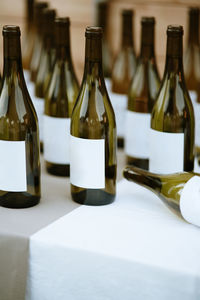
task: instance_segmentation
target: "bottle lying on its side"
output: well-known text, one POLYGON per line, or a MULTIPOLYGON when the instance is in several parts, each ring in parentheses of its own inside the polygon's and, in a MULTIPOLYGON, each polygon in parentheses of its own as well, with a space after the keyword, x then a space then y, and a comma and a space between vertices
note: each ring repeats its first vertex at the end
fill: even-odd
POLYGON ((179 215, 183 218, 188 222, 194 225, 200 226, 200 174, 191 172, 173 173, 175 174, 161 175, 155 174, 133 166, 128 166, 124 169, 123 174, 127 180, 132 181, 150 190, 156 194, 171 210, 179 215))

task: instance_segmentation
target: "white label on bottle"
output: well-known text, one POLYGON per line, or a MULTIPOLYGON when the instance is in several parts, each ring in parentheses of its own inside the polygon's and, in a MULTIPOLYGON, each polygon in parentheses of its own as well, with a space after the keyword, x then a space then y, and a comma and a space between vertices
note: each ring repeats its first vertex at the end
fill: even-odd
POLYGON ((88 139, 78 138, 71 135, 70 138, 70 181, 73 185, 84 188, 96 189, 97 188, 105 188, 105 139, 88 139))
POLYGON ((185 184, 180 197, 180 210, 182 215, 185 220, 194 225, 200 226, 200 177, 196 176, 194 176, 185 184))
POLYGON ((195 144, 196 146, 200 146, 200 103, 196 102, 194 104, 195 123, 195 144))
POLYGON ((39 131, 40 141, 43 141, 43 122, 44 106, 44 99, 42 98, 37 97, 33 97, 33 99, 32 100, 37 114, 39 125, 39 131))
POLYGON ((151 116, 149 113, 145 113, 133 112, 128 110, 126 113, 125 140, 125 152, 128 156, 132 156, 138 158, 149 158, 149 140, 150 120, 151 116))
POLYGON ((30 74, 29 70, 23 70, 24 77, 26 84, 27 85, 30 80, 30 74))
POLYGON ((120 137, 124 137, 125 133, 125 121, 127 105, 127 95, 112 93, 114 92, 110 92, 109 96, 115 113, 117 128, 117 136, 120 137))
POLYGON ((58 118, 45 115, 44 114, 43 123, 44 128, 43 132, 44 152, 44 156, 45 160, 52 163, 61 164, 69 164, 69 147, 70 125, 70 119, 68 118, 58 118))
POLYGON ((150 138, 149 142, 150 150, 150 155, 149 168, 151 172, 166 174, 183 171, 184 161, 184 133, 173 133, 163 132, 151 129, 150 130, 150 138))
POLYGON ((31 81, 30 80, 27 84, 28 91, 30 96, 33 103, 34 105, 34 99, 35 95, 34 97, 34 91, 35 87, 33 82, 31 81))
POLYGON ((22 192, 27 191, 27 186, 26 165, 26 158, 25 141, 8 141, 0 140, 0 190, 14 192, 22 192))
POLYGON ((197 95, 196 91, 190 90, 189 93, 193 106, 194 104, 197 100, 197 95))
POLYGON ((105 78, 105 83, 107 90, 110 96, 111 88, 111 80, 109 78, 105 78))

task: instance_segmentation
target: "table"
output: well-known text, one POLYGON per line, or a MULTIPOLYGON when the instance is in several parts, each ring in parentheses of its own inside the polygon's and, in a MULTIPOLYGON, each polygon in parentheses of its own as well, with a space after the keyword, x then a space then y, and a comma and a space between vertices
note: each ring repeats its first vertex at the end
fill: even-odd
MULTIPOLYGON (((117 188, 118 192, 116 201, 111 205, 99 207, 80 206, 71 200, 69 188, 69 180, 49 175, 45 172, 42 159, 42 185, 43 189, 41 203, 33 208, 18 210, 0 208, 0 300, 23 300, 26 293, 26 300, 93 299, 135 299, 139 300, 150 299, 200 299, 200 262, 199 258, 200 248, 200 230, 186 223, 171 213, 153 194, 134 184, 124 180, 120 181, 117 188)), ((119 164, 118 180, 122 178, 121 171, 124 164, 124 153, 118 152, 119 164)))

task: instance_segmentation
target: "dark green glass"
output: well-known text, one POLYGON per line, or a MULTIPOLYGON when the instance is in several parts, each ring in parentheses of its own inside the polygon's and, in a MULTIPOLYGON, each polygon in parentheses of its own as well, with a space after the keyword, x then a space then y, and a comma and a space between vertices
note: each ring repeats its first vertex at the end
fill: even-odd
POLYGON ((104 76, 105 78, 109 78, 111 77, 111 73, 112 61, 111 53, 108 41, 108 19, 109 7, 109 3, 107 2, 99 2, 97 5, 97 22, 96 22, 98 27, 102 27, 103 29, 102 49, 103 57, 103 70, 104 76))
POLYGON ((41 54, 42 48, 42 38, 43 28, 42 24, 44 16, 43 15, 43 10, 48 7, 48 3, 46 2, 36 2, 34 6, 34 22, 35 32, 34 45, 32 55, 30 61, 30 80, 35 83, 41 54))
POLYGON ((115 60, 112 70, 112 93, 110 94, 111 100, 114 110, 116 116, 118 143, 118 147, 123 148, 124 146, 124 130, 121 130, 125 121, 125 107, 127 107, 127 96, 131 81, 135 73, 136 69, 136 56, 134 47, 133 28, 133 22, 134 12, 131 10, 122 10, 122 27, 121 48, 115 60), (123 113, 123 117, 119 116, 123 113), (121 99, 118 98, 121 96, 121 99))
MULTIPOLYGON (((79 92, 79 87, 77 79, 75 74, 71 56, 70 43, 70 23, 69 18, 57 18, 55 21, 55 32, 56 54, 56 59, 54 67, 50 84, 48 90, 46 94, 45 103, 45 116, 53 117, 47 122, 54 122, 57 120, 57 124, 60 124, 59 122, 61 118, 66 121, 70 121, 71 116, 73 108, 79 92)), ((45 134, 46 130, 48 130, 48 125, 44 116, 44 159, 45 157, 47 171, 52 174, 60 176, 69 176, 69 162, 65 162, 61 159, 62 163, 57 163, 58 157, 61 157, 62 148, 68 142, 60 144, 55 144, 51 141, 48 140, 48 131, 46 137, 45 134), (55 157, 55 162, 52 156, 52 161, 48 161, 48 156, 46 159, 46 150, 50 151, 55 157)), ((62 128, 59 128, 59 125, 57 125, 58 131, 54 131, 52 134, 55 136, 60 134, 62 128)), ((70 136, 70 130, 68 133, 66 128, 63 130, 66 131, 66 135, 70 136)), ((69 145, 66 145, 67 147, 66 152, 69 153, 69 145)), ((67 137, 63 135, 64 141, 67 137)), ((60 126, 64 126, 63 122, 60 126)))
POLYGON ((38 116, 39 122, 40 137, 41 147, 41 151, 43 151, 43 123, 44 105, 44 101, 46 93, 52 74, 55 60, 54 37, 54 23, 56 12, 52 9, 44 9, 43 14, 43 19, 42 23, 43 27, 43 42, 39 65, 37 72, 35 84, 35 95, 33 103, 35 107, 38 116))
MULTIPOLYGON (((37 117, 31 99, 27 90, 23 74, 21 58, 20 35, 20 28, 17 26, 3 26, 4 48, 4 64, 2 88, 0 98, 0 142, 4 141, 13 142, 12 146, 18 141, 25 141, 25 152, 26 184, 26 191, 10 191, 0 190, 0 205, 3 206, 13 208, 23 208, 32 206, 38 203, 40 199, 40 166, 39 147, 38 128, 37 117)), ((5 174, 13 172, 12 168, 4 171, 5 174)), ((18 159, 16 155, 16 160, 18 159)))
POLYGON ((190 172, 184 172, 166 175, 162 175, 151 173, 147 171, 133 166, 129 167, 128 166, 124 169, 123 174, 127 180, 132 181, 148 189, 157 195, 164 203, 171 210, 178 215, 182 217, 189 222, 195 225, 200 226, 200 219, 199 210, 200 206, 199 199, 199 190, 198 185, 200 181, 200 175, 196 173, 190 172), (188 192, 192 192, 191 193, 188 199, 187 194, 188 192))
MULTIPOLYGON (((103 174, 105 181, 104 188, 99 188, 81 187, 71 183, 71 193, 73 200, 81 204, 98 205, 108 204, 114 201, 116 190, 116 127, 114 114, 105 85, 102 68, 102 29, 98 27, 86 27, 86 38, 85 65, 83 79, 78 97, 72 114, 71 123, 71 137, 78 138, 83 142, 93 140, 104 144, 103 152, 105 157, 103 174)), ((70 165, 70 180, 72 180, 72 165, 70 165)), ((71 147, 70 155, 75 150, 71 147)), ((86 175, 90 170, 84 170, 86 175)), ((82 149, 78 149, 80 155, 82 149)), ((92 153, 91 156, 95 156, 96 153, 92 153)), ((94 177, 99 176, 96 173, 94 177)), ((99 157, 96 158, 98 161, 99 157)))
MULTIPOLYGON (((182 26, 174 25, 169 25, 167 31, 167 49, 165 69, 158 96, 152 111, 151 124, 152 133, 171 133, 177 138, 182 135, 176 135, 183 133, 183 149, 174 149, 174 154, 178 151, 183 151, 183 156, 182 169, 176 171, 192 171, 194 167, 194 114, 192 105, 186 86, 184 76, 182 59, 183 45, 182 47, 183 28, 182 26)), ((156 145, 154 145, 162 154, 162 149, 159 139, 156 145)), ((167 147, 171 148, 175 146, 168 143, 167 147)), ((151 166, 151 152, 150 157, 150 171, 152 171, 151 166)), ((167 160, 163 153, 163 161, 167 160)), ((168 165, 172 164, 172 161, 168 161, 168 165)), ((152 139, 150 137, 150 144, 152 143, 152 139)), ((157 173, 160 173, 156 170, 153 170, 157 173)))
POLYGON ((154 32, 155 18, 151 17, 143 17, 141 21, 141 49, 135 74, 130 86, 128 97, 128 108, 126 129, 125 150, 128 164, 134 165, 146 169, 149 167, 148 139, 148 129, 150 126, 150 115, 157 96, 160 85, 160 80, 157 68, 154 50, 154 32), (144 127, 140 127, 141 124, 136 122, 138 121, 137 116, 141 117, 141 122, 146 123, 145 132, 141 132, 144 127), (136 144, 146 145, 145 149, 139 149, 140 153, 134 148, 138 147, 136 144))
POLYGON ((199 32, 199 28, 200 24, 199 20, 200 14, 200 9, 197 7, 191 7, 188 12, 188 39, 186 49, 184 55, 184 68, 186 84, 192 101, 195 115, 195 151, 197 155, 200 155, 200 55, 199 32))

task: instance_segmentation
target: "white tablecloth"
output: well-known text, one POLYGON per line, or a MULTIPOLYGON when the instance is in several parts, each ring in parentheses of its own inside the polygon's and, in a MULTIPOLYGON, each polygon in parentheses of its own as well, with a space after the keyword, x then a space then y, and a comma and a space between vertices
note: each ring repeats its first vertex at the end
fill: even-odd
POLYGON ((152 193, 133 183, 122 180, 118 185, 117 199, 112 205, 97 207, 81 206, 33 235, 30 239, 30 248, 29 271, 26 300, 32 300, 91 300, 120 300, 124 299, 149 300, 200 300, 200 229, 187 223, 169 211, 159 199, 152 193))

